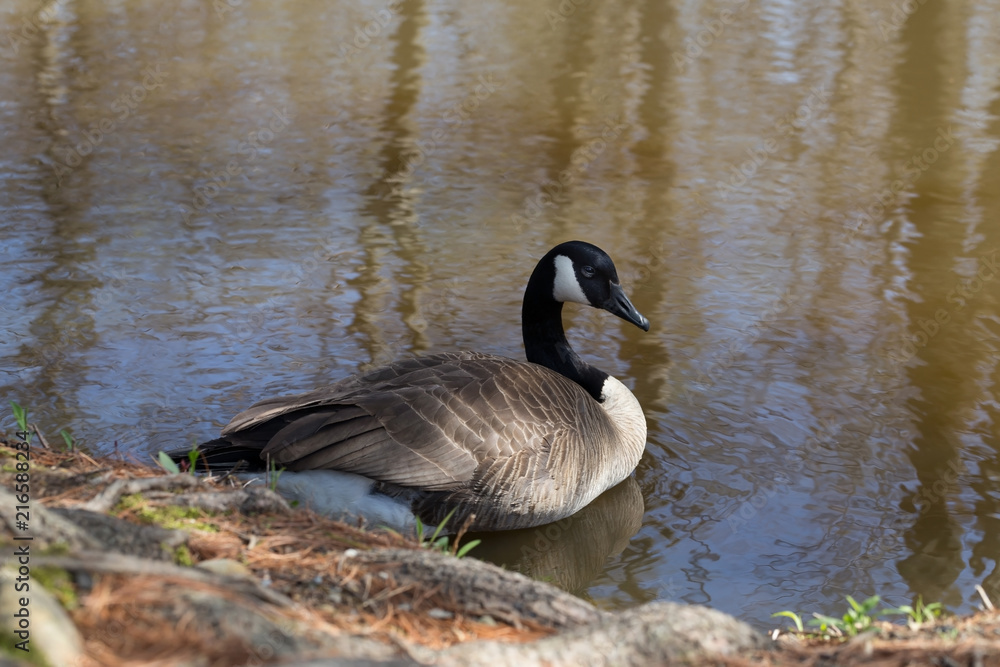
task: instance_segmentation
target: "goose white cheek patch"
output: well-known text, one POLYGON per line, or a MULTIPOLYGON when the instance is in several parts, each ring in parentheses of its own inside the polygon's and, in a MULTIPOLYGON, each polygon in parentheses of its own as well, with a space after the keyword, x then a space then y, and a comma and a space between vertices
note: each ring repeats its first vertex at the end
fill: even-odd
POLYGON ((572 259, 564 255, 557 255, 554 260, 555 268, 555 277, 553 291, 553 298, 560 302, 575 302, 589 306, 589 301, 585 295, 577 279, 572 259))

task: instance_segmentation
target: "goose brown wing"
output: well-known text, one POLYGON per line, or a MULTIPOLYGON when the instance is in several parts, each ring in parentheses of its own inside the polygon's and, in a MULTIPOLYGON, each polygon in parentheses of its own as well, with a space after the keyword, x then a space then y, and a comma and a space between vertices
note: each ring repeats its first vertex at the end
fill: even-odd
POLYGON ((544 448, 577 428, 582 416, 599 410, 598 405, 577 384, 541 366, 477 352, 435 355, 397 362, 372 372, 350 378, 326 388, 294 396, 262 401, 235 417, 222 433, 230 441, 258 441, 263 447, 262 455, 291 470, 332 469, 356 473, 384 482, 429 490, 456 489, 468 483, 483 466, 489 467, 506 458, 544 448))

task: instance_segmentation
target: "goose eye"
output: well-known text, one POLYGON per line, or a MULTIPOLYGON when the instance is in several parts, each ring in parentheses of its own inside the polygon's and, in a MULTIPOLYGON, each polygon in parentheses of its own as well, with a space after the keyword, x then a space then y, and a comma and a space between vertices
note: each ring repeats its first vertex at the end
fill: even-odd
POLYGON ((591 265, 584 265, 580 270, 581 274, 586 278, 592 278, 596 275, 596 270, 591 265))

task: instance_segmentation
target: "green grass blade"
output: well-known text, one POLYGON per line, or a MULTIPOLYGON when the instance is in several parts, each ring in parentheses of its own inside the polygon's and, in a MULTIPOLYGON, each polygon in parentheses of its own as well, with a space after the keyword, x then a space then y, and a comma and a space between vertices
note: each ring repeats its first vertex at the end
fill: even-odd
POLYGON ((429 541, 433 544, 437 542, 438 537, 457 510, 457 507, 452 509, 438 525, 435 531, 431 537, 429 541))
POLYGON ((461 558, 465 556, 470 550, 477 546, 481 543, 481 539, 476 539, 468 542, 461 547, 455 554, 457 558, 461 558))
POLYGON ((841 630, 844 623, 841 619, 814 613, 814 619, 809 621, 808 625, 815 626, 819 626, 823 632, 828 627, 832 627, 841 630))
POLYGON ((174 462, 164 451, 160 451, 157 458, 158 463, 164 470, 170 474, 178 474, 181 472, 176 462, 174 462))
POLYGON ((879 603, 881 599, 879 595, 873 595, 865 600, 861 605, 861 612, 868 613, 874 610, 879 603))
POLYGON ((794 612, 785 610, 787 611, 776 612, 771 615, 773 617, 778 617, 780 616, 789 618, 793 621, 798 632, 803 633, 804 631, 804 626, 800 616, 794 612))
POLYGON ((28 428, 27 411, 14 401, 10 401, 11 408, 19 427, 22 432, 27 432, 28 428))
POLYGON ((10 401, 10 410, 14 413, 14 417, 17 421, 17 427, 21 430, 17 437, 23 437, 19 434, 23 434, 24 439, 31 443, 31 433, 28 432, 28 411, 13 401, 10 401))
POLYGON ((201 452, 200 451, 196 445, 188 454, 189 468, 188 472, 195 475, 196 469, 196 464, 201 452))
POLYGON ((277 492, 278 485, 281 474, 285 471, 285 467, 278 469, 277 465, 274 461, 269 459, 267 476, 269 489, 273 492, 277 492))
POLYGON ((59 432, 64 441, 66 450, 71 451, 75 450, 75 440, 67 429, 63 429, 59 432))

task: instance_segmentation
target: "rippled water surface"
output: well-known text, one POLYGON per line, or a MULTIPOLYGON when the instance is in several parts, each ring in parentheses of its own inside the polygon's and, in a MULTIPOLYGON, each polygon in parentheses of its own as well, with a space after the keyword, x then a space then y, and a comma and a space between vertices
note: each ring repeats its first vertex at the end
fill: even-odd
POLYGON ((567 308, 572 340, 584 356, 632 386, 649 418, 649 444, 637 475, 574 518, 541 529, 489 539, 479 553, 558 583, 610 609, 660 598, 707 604, 766 627, 774 610, 839 612, 845 595, 879 594, 896 606, 919 594, 959 611, 976 605, 976 583, 1000 600, 1000 369, 1000 7, 998 2, 859 3, 838 1, 473 3, 378 0, 372 2, 15 0, 0 7, 0 198, 4 294, 0 326, 1 394, 23 404, 50 439, 66 427, 90 450, 148 455, 210 438, 235 413, 263 396, 309 389, 393 358, 467 347, 521 358, 519 299, 534 261, 552 245, 571 238, 591 240, 612 254, 634 302, 653 324, 648 335, 602 312, 567 308))

